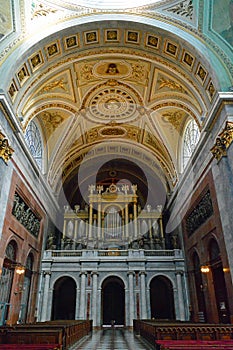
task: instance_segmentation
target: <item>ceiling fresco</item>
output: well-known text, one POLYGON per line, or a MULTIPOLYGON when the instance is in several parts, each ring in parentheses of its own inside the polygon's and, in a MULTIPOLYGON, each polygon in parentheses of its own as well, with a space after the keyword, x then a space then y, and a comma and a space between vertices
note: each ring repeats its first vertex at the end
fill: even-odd
MULTIPOLYGON (((195 120, 200 131, 204 128, 208 115, 221 87, 224 75, 220 79, 215 72, 218 58, 214 56, 212 47, 205 55, 201 50, 203 37, 198 38, 200 25, 197 19, 198 11, 197 0, 172 1, 164 0, 128 3, 126 10, 122 1, 118 1, 117 5, 108 1, 100 1, 97 8, 95 1, 43 1, 27 1, 32 7, 22 7, 23 19, 22 47, 18 44, 19 55, 3 73, 11 77, 7 90, 7 96, 18 119, 24 133, 32 120, 36 121, 40 127, 46 151, 43 172, 54 192, 61 192, 61 182, 71 189, 75 172, 90 154, 92 159, 103 158, 109 153, 119 158, 125 154, 132 163, 137 158, 142 166, 159 178, 167 192, 174 188, 179 178, 181 171, 182 138, 188 121, 195 120), (108 11, 125 15, 120 19, 103 17, 108 11), (95 18, 92 22, 88 16, 95 18)), ((220 32, 216 19, 212 25, 220 32)), ((90 165, 85 165, 88 172, 92 172, 90 165)), ((7 49, 0 54, 7 55, 7 49)), ((230 75, 226 69, 225 76, 230 75)))

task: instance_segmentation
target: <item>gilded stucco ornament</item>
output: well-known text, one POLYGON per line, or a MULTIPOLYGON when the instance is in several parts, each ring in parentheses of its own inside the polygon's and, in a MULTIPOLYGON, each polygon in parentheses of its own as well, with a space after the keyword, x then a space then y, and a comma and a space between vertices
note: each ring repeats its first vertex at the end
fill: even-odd
POLYGON ((2 158, 6 164, 10 159, 11 158, 14 151, 9 145, 9 143, 7 139, 4 134, 0 132, 0 158, 2 158))
POLYGON ((211 151, 214 157, 215 158, 216 158, 218 162, 220 161, 222 157, 227 156, 227 150, 231 144, 233 140, 233 123, 231 122, 226 122, 225 127, 221 133, 218 136, 215 143, 214 147, 212 147, 211 151))

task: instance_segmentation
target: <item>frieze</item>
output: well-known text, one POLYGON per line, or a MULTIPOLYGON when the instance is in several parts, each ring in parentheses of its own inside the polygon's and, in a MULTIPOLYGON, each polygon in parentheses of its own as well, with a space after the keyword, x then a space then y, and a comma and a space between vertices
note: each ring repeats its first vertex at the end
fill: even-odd
POLYGON ((32 234, 33 236, 38 237, 40 229, 40 219, 35 215, 31 209, 17 193, 15 193, 14 198, 14 202, 13 206, 12 213, 19 222, 24 226, 26 230, 32 234))
POLYGON ((10 159, 12 156, 14 151, 13 148, 10 147, 9 144, 8 140, 3 133, 0 132, 0 159, 1 157, 6 164, 10 159))
POLYGON ((222 158, 227 156, 227 150, 231 144, 233 140, 233 123, 231 122, 226 122, 225 127, 221 133, 220 133, 216 139, 215 145, 211 148, 211 152, 216 160, 219 162, 222 158))
POLYGON ((185 221, 185 224, 187 235, 190 236, 203 224, 207 221, 207 219, 211 217, 213 213, 213 207, 211 197, 210 190, 207 190, 207 191, 203 196, 198 203, 187 217, 185 221))

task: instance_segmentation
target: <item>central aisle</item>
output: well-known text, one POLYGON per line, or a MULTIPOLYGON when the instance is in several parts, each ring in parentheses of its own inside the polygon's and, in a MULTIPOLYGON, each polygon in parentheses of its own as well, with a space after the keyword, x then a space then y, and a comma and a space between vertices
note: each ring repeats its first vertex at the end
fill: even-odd
POLYGON ((109 329, 97 331, 94 331, 92 335, 87 339, 80 342, 71 348, 71 350, 150 350, 153 348, 143 342, 138 338, 135 337, 132 331, 127 330, 123 329, 116 328, 114 329, 109 329))

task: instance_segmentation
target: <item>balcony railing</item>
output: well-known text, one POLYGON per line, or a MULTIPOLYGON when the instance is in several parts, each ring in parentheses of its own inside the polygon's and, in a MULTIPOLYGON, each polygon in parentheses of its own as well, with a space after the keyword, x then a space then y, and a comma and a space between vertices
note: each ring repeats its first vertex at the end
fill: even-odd
POLYGON ((183 254, 180 249, 168 250, 135 250, 129 249, 131 250, 46 250, 44 253, 44 259, 48 259, 56 257, 58 258, 75 257, 85 258, 89 259, 102 258, 109 257, 107 258, 114 257, 119 258, 124 257, 138 259, 154 257, 172 257, 176 259, 183 259, 183 254))

